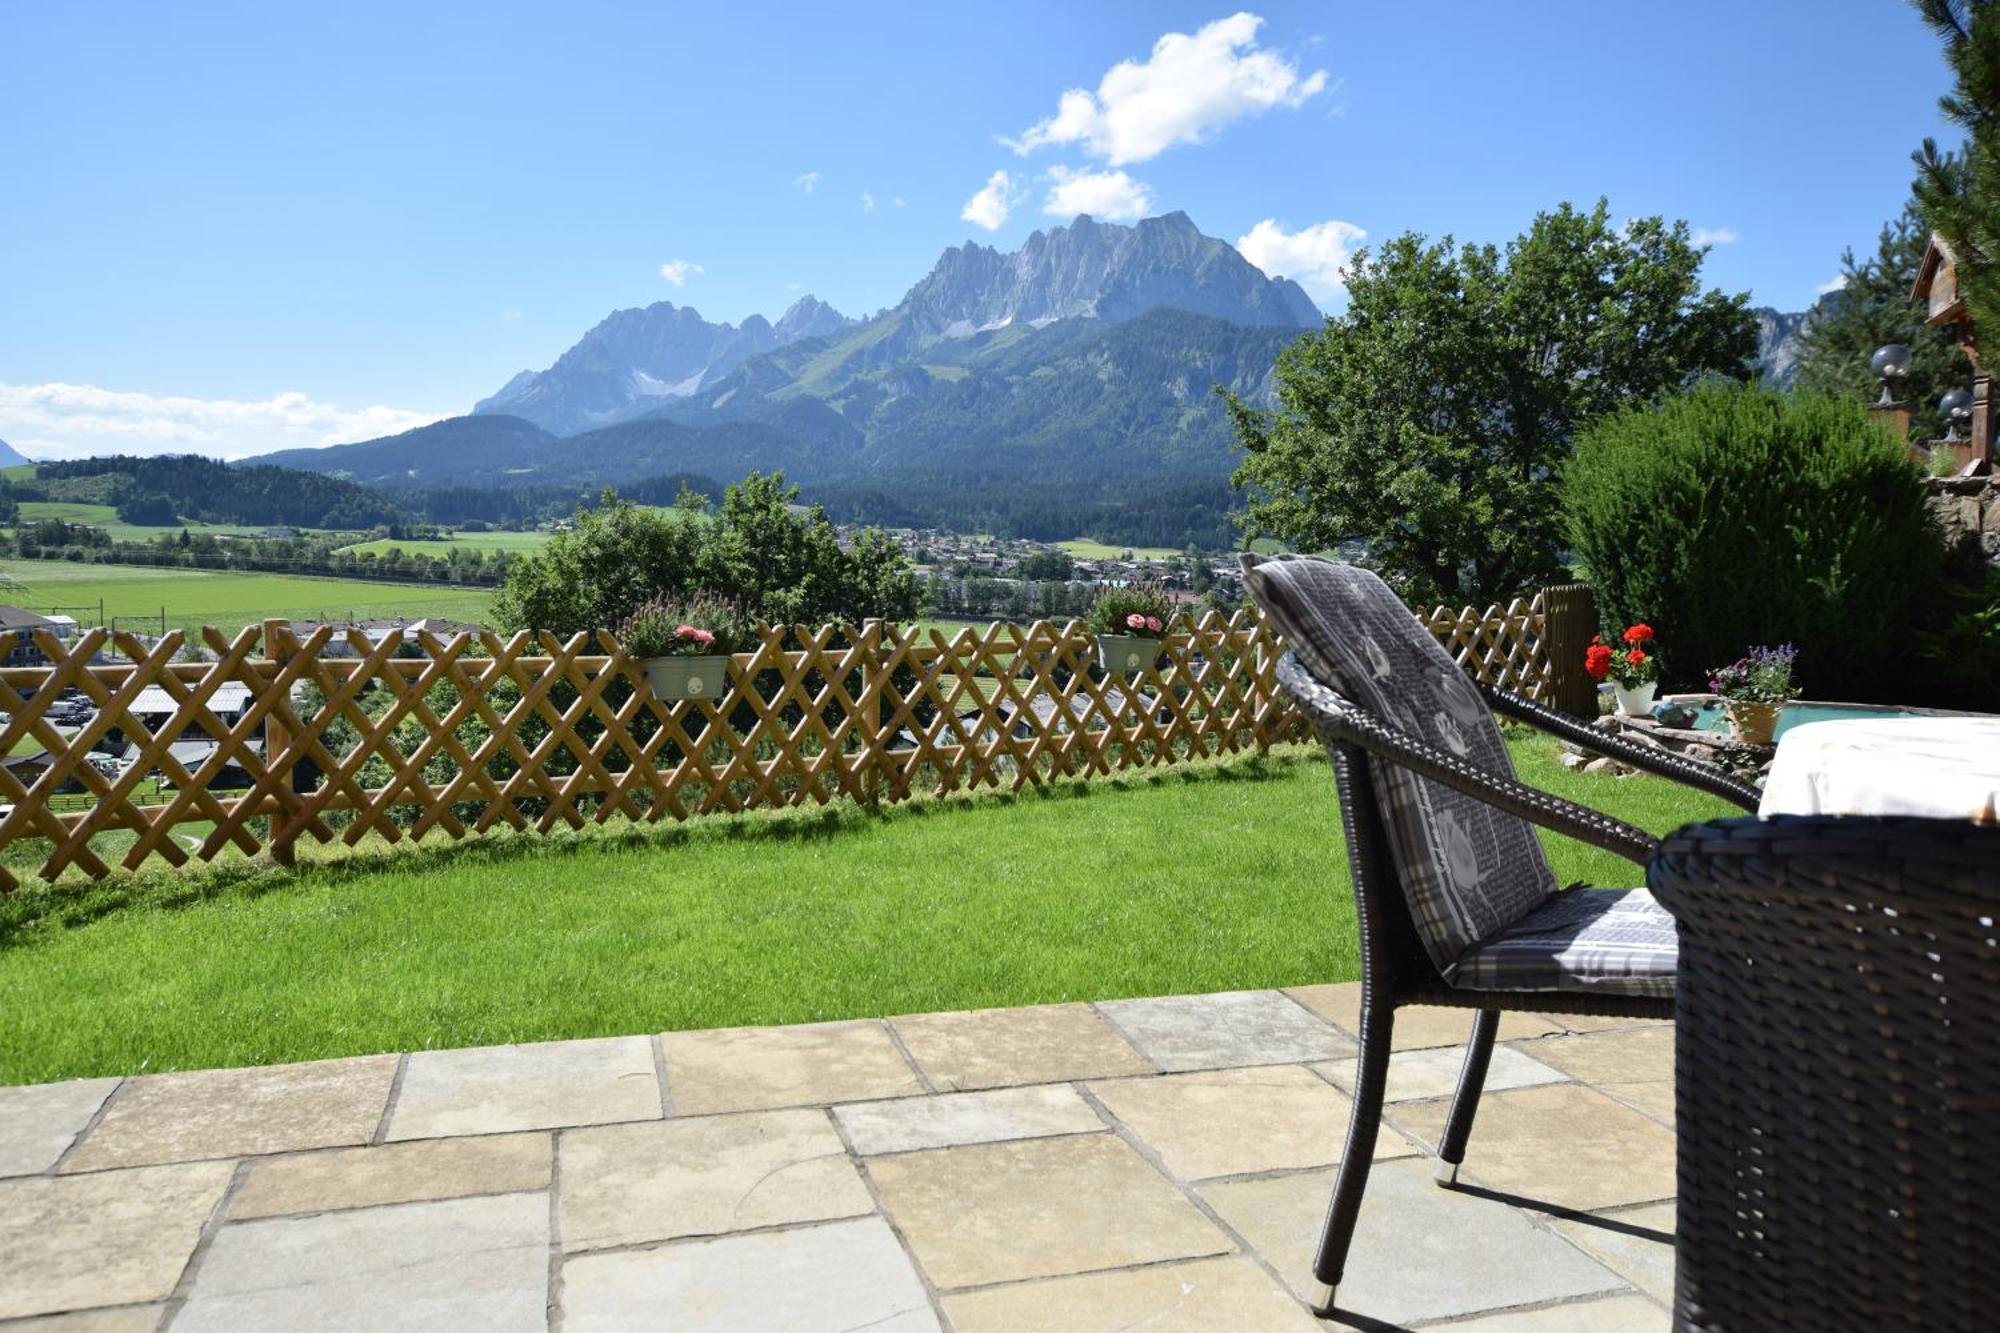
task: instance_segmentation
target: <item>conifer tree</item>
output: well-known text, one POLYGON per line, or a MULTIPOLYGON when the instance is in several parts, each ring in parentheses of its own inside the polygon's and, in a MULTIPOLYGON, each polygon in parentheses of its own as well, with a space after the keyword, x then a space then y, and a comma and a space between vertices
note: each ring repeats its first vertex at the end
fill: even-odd
POLYGON ((1945 241, 1954 254, 1960 293, 1976 331, 1984 330, 1988 340, 2000 340, 2000 241, 2000 9, 1990 0, 1911 0, 1944 43, 1947 62, 1954 75, 1954 89, 1939 100, 1946 119, 1966 130, 1966 141, 1960 153, 1942 152, 1929 138, 1914 156, 1919 172, 1915 190, 1927 225, 1945 241))

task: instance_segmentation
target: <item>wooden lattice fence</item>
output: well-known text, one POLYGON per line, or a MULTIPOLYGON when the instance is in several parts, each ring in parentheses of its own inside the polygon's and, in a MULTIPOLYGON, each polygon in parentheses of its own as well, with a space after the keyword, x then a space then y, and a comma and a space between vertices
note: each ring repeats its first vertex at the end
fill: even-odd
MULTIPOLYGON (((301 642, 285 621, 202 637, 214 660, 182 663, 178 630, 153 644, 95 629, 68 644, 37 634, 50 666, 0 668, 0 803, 0 888, 15 888, 14 867, 54 879, 73 867, 94 878, 162 859, 175 867, 235 850, 289 863, 300 840, 420 839, 440 829, 455 838, 501 825, 542 832, 622 816, 646 821, 847 799, 867 802, 1091 777, 1268 747, 1304 733, 1274 684, 1278 646, 1250 612, 1207 616, 1165 639, 1155 668, 1129 676, 1098 670, 1094 637, 1077 622, 945 631, 884 625, 766 628, 756 649, 734 657, 722 699, 662 702, 611 635, 389 634, 379 640, 319 625, 301 642), (61 730, 47 715, 67 697, 95 711, 76 731, 61 730)), ((1421 618, 1480 679, 1539 693, 1548 664, 1540 597, 1482 614, 1435 612, 1421 618)))

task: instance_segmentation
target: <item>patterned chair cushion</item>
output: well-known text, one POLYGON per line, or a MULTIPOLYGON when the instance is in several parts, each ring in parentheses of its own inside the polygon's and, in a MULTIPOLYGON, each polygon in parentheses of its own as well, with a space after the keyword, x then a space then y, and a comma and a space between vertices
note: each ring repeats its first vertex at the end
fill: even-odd
MULTIPOLYGON (((1373 572, 1315 557, 1285 556, 1262 560, 1246 554, 1242 560, 1247 586, 1283 638, 1309 670, 1346 698, 1389 724, 1510 781, 1516 777, 1503 740, 1479 691, 1431 634, 1373 572)), ((1417 930, 1434 965, 1448 982, 1463 985, 1455 970, 1466 951, 1531 913, 1557 892, 1557 885, 1529 822, 1371 755, 1370 766, 1395 862, 1417 930)))
POLYGON ((1560 893, 1527 916, 1477 945, 1461 958, 1453 982, 1474 989, 1535 990, 1572 990, 1651 997, 1674 996, 1678 940, 1673 917, 1644 889, 1617 891, 1578 888, 1560 893))

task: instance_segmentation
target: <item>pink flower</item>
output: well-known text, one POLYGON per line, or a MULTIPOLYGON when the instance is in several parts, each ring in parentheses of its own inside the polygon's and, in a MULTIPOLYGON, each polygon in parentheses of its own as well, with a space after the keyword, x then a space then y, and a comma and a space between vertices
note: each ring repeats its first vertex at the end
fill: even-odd
POLYGON ((1136 612, 1129 615, 1126 619, 1127 627, 1135 630, 1144 629, 1147 622, 1145 616, 1136 612))
POLYGON ((713 633, 689 624, 682 624, 674 631, 677 637, 691 641, 700 646, 706 647, 713 643, 715 637, 713 633))
POLYGON ((1156 617, 1149 616, 1145 618, 1145 627, 1149 630, 1155 633, 1162 632, 1163 628, 1162 622, 1156 617))

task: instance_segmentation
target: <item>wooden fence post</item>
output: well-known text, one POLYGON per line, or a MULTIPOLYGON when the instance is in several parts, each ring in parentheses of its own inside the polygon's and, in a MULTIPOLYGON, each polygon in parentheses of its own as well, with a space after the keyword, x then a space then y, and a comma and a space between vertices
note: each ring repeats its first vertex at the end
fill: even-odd
POLYGON ((1594 595, 1586 584, 1568 584, 1543 589, 1545 646, 1549 665, 1548 685, 1541 702, 1581 718, 1594 719, 1597 714, 1597 684, 1584 669, 1585 652, 1598 629, 1594 595))
MULTIPOLYGON (((287 619, 266 619, 263 628, 264 655, 275 666, 274 677, 282 675, 285 665, 295 653, 296 645, 287 619)), ((267 765, 276 764, 285 748, 291 744, 291 737, 277 710, 267 713, 264 723, 264 758, 267 765)), ((280 814, 270 816, 270 834, 267 843, 272 859, 281 865, 289 866, 294 863, 294 841, 278 836, 285 821, 280 814)), ((296 770, 289 767, 280 779, 288 790, 296 790, 296 770)))

